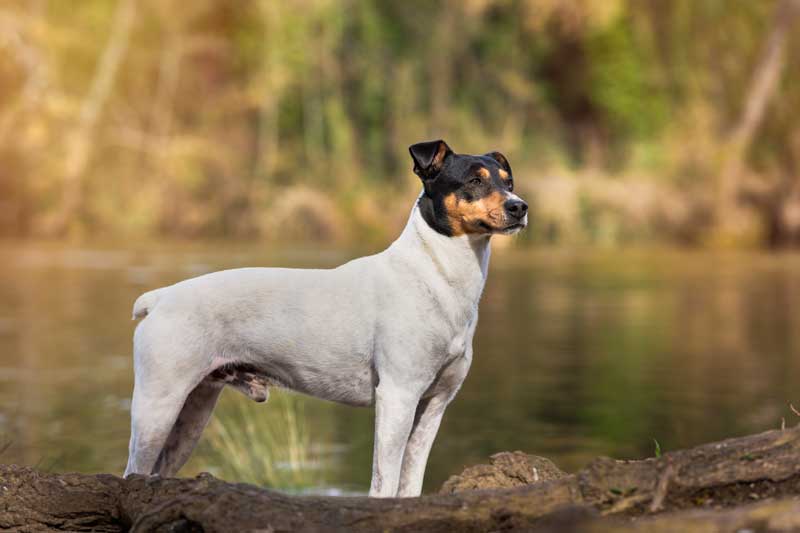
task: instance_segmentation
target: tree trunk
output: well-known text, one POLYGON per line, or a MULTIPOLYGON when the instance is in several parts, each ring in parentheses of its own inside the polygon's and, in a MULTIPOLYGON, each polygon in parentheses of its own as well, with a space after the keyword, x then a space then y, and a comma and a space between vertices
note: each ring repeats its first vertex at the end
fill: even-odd
POLYGON ((45 229, 47 233, 61 235, 67 232, 70 223, 83 207, 84 175, 89 162, 94 141, 93 136, 101 113, 110 95, 117 73, 128 48, 136 12, 135 0, 119 0, 110 30, 110 37, 94 75, 89 92, 82 104, 76 128, 68 138, 66 161, 62 183, 62 196, 59 209, 45 229))
POLYGON ((257 142, 255 163, 251 173, 251 183, 255 176, 262 176, 271 181, 278 166, 280 143, 280 135, 278 119, 278 112, 281 94, 283 90, 283 83, 279 81, 281 64, 278 54, 279 38, 276 34, 281 24, 281 6, 271 0, 262 0, 258 5, 258 10, 263 28, 263 34, 262 38, 264 43, 263 58, 261 65, 261 82, 258 89, 262 96, 259 101, 257 129, 256 134, 257 142))
POLYGON ((180 80, 180 71, 184 53, 183 35, 184 25, 179 19, 166 23, 163 32, 166 37, 161 49, 155 94, 150 113, 150 125, 147 142, 150 148, 144 155, 149 161, 148 179, 155 183, 159 183, 161 191, 159 197, 169 199, 161 205, 158 221, 161 228, 175 228, 181 225, 180 215, 186 211, 185 200, 181 195, 174 173, 172 142, 173 125, 175 121, 175 101, 180 80))
MULTIPOLYGON (((193 479, 166 479, 137 476, 125 480, 109 475, 51 474, 20 466, 0 466, 0 528, 15 531, 289 531, 399 531, 432 532, 510 530, 543 531, 689 531, 733 531, 740 529, 783 531, 800 529, 800 500, 788 497, 800 494, 800 427, 727 440, 640 461, 617 461, 601 457, 576 474, 513 488, 462 492, 405 499, 372 499, 364 497, 329 497, 291 496, 242 484, 229 484, 205 474, 193 479)), ((531 482, 530 476, 520 476, 520 483, 531 482)), ((502 464, 506 472, 510 468, 508 460, 502 464)))
POLYGON ((800 0, 779 0, 769 35, 764 48, 749 85, 743 112, 726 145, 717 184, 715 212, 718 234, 723 237, 736 233, 737 222, 741 219, 737 199, 741 191, 741 176, 748 150, 756 133, 764 118, 766 107, 776 91, 786 60, 786 49, 791 29, 800 10, 800 0))
POLYGON ((433 138, 446 137, 450 132, 450 125, 448 120, 451 115, 451 106, 454 63, 458 60, 456 52, 459 36, 459 16, 460 4, 451 0, 447 0, 441 4, 440 11, 437 15, 437 23, 431 27, 431 43, 432 55, 425 60, 429 66, 428 74, 429 78, 429 91, 428 137, 433 138))

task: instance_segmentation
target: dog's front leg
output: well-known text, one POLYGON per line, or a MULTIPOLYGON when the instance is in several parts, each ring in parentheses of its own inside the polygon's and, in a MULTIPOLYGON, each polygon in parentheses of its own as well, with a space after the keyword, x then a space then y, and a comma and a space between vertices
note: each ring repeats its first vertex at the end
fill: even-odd
POLYGON ((412 497, 421 495, 424 475, 428 458, 446 408, 454 394, 448 391, 420 401, 416 411, 415 421, 405 450, 402 465, 398 496, 403 497, 412 497))
POLYGON ((419 395, 410 393, 402 388, 382 381, 376 390, 375 427, 372 480, 369 495, 373 497, 393 497, 397 494, 404 452, 413 423, 419 395))
POLYGON ((468 342, 464 357, 457 359, 441 372, 436 384, 432 386, 432 395, 421 400, 416 409, 415 419, 405 451, 402 465, 398 496, 405 497, 419 496, 421 494, 424 475, 429 455, 440 426, 446 408, 456 395, 469 370, 472 358, 472 345, 468 342))

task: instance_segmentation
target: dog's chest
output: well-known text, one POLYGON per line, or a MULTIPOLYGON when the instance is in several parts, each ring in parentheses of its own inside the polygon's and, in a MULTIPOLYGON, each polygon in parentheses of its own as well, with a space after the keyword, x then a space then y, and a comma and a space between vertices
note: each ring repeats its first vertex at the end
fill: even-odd
POLYGON ((442 287, 437 290, 430 291, 426 295, 430 303, 424 306, 428 311, 425 315, 424 320, 425 324, 422 328, 424 336, 432 341, 432 345, 428 347, 431 354, 439 354, 439 363, 443 366, 464 355, 471 346, 478 318, 478 308, 480 293, 482 285, 459 291, 453 290, 452 287, 442 287))
POLYGON ((449 359, 462 356, 471 344, 477 320, 477 305, 469 311, 463 324, 451 337, 446 351, 449 359))

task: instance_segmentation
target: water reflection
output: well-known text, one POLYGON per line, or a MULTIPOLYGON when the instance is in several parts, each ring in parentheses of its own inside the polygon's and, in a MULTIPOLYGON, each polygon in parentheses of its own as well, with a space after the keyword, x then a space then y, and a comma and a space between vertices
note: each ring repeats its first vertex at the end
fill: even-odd
MULTIPOLYGON (((435 488, 450 474, 499 450, 519 449, 548 456, 567 469, 578 468, 596 454, 637 457, 652 455, 654 437, 665 451, 713 439, 780 426, 781 416, 794 423, 786 402, 798 402, 800 327, 800 256, 656 252, 573 252, 546 250, 496 253, 481 310, 473 368, 459 396, 448 411, 430 461, 426 488, 435 488)), ((0 451, 0 460, 59 470, 121 473, 125 464, 131 379, 130 340, 134 325, 130 320, 131 302, 144 290, 211 270, 249 265, 331 266, 359 253, 330 250, 252 251, 256 247, 210 245, 183 247, 161 245, 119 249, 73 249, 41 245, 0 246, 0 451)), ((304 404, 311 437, 327 450, 336 449, 327 478, 333 486, 364 491, 370 481, 372 412, 310 400, 304 404)), ((200 454, 185 473, 211 468, 200 454)), ((243 398, 227 392, 219 413, 243 398)))

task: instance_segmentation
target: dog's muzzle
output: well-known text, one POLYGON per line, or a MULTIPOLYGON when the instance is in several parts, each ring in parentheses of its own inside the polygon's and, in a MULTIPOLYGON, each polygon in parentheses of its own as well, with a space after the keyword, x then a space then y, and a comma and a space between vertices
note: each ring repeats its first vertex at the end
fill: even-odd
POLYGON ((512 234, 517 232, 524 228, 527 224, 528 203, 517 197, 512 197, 504 203, 504 208, 506 213, 506 217, 509 223, 502 229, 502 233, 507 234, 512 234))
POLYGON ((513 198, 508 200, 504 203, 504 207, 510 219, 522 220, 528 212, 528 204, 522 200, 518 198, 513 198))

